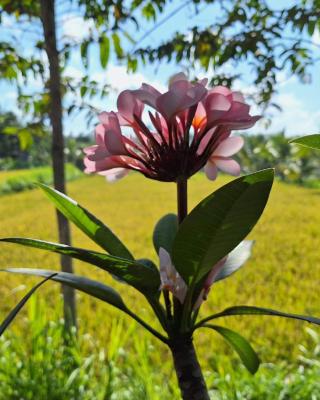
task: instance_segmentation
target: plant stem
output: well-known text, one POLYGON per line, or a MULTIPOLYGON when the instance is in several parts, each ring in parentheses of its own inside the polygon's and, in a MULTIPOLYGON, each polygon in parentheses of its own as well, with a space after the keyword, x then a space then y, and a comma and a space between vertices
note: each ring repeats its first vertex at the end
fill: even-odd
POLYGON ((188 207, 187 186, 187 179, 183 177, 177 181, 177 197, 178 217, 178 222, 180 225, 186 216, 187 216, 188 212, 188 207))
POLYGON ((135 314, 128 309, 126 309, 125 312, 127 314, 133 318, 135 320, 147 330, 151 333, 161 341, 166 344, 168 344, 168 339, 160 333, 154 329, 148 324, 140 318, 135 314))
POLYGON ((172 353, 177 377, 183 400, 210 400, 207 389, 197 357, 192 341, 191 337, 179 335, 176 339, 171 340, 169 344, 172 353))

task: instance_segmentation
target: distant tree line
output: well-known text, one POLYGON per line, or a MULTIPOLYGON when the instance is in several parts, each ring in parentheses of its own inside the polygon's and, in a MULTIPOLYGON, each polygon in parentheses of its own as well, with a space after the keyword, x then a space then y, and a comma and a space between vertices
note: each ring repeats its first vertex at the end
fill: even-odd
MULTIPOLYGON (((258 134, 245 134, 245 144, 238 156, 244 174, 270 167, 275 167, 278 178, 283 181, 312 186, 320 187, 320 162, 319 157, 313 150, 289 144, 283 131, 272 135, 258 134)), ((22 137, 27 131, 20 125, 16 116, 11 112, 0 115, 0 170, 28 168, 51 165, 51 143, 52 137, 48 131, 44 130, 32 136, 32 140, 22 137)), ((70 136, 66 137, 64 150, 66 161, 83 171, 83 148, 92 142, 92 135, 70 136)))
MULTIPOLYGON (((35 131, 34 127, 27 128, 23 126, 14 113, 8 112, 0 115, 0 171, 5 170, 22 169, 43 166, 47 166, 52 164, 51 150, 52 140, 52 136, 49 131, 43 127, 35 131)), ((82 149, 88 145, 92 139, 89 135, 79 135, 76 137, 70 136, 66 137, 65 144, 65 156, 66 162, 71 163, 81 170, 83 169, 83 156, 82 149)))

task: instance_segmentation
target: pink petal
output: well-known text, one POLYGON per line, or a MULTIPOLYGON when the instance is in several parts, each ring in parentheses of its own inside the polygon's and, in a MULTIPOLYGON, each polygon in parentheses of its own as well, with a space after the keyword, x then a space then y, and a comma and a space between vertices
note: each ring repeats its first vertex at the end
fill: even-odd
POLYGON ((156 102, 157 98, 162 94, 159 91, 150 85, 143 83, 140 89, 138 90, 132 91, 132 92, 136 97, 138 99, 143 103, 144 103, 154 108, 156 108, 156 102))
POLYGON ((87 155, 93 155, 98 147, 100 146, 96 145, 91 145, 93 146, 89 146, 83 149, 83 152, 87 155))
MULTIPOLYGON (((99 124, 95 127, 95 137, 97 145, 101 146, 105 146, 105 129, 103 123, 99 124)), ((97 117, 99 118, 101 117, 99 117, 101 114, 97 117)))
POLYGON ((124 168, 115 168, 105 172, 104 175, 106 177, 107 181, 112 183, 126 176, 129 172, 129 170, 124 168))
POLYGON ((205 107, 207 116, 207 120, 209 125, 221 118, 223 119, 224 116, 229 114, 229 111, 232 105, 232 104, 229 99, 225 96, 221 94, 217 93, 212 93, 207 96, 207 97, 205 101, 205 107))
POLYGON ((87 158, 91 161, 98 161, 110 156, 111 155, 105 147, 100 146, 92 146, 92 150, 88 150, 87 148, 86 152, 87 158), (95 147, 95 149, 94 150, 93 147, 95 147))
POLYGON ((113 155, 103 159, 94 161, 89 159, 91 157, 85 157, 84 162, 86 167, 85 172, 88 173, 96 172, 101 175, 105 175, 108 170, 115 168, 124 168, 137 170, 143 172, 147 172, 145 166, 139 161, 128 156, 113 155))
POLYGON ((197 107, 197 108, 192 124, 195 128, 196 129, 203 127, 206 122, 206 111, 204 105, 200 102, 197 107))
POLYGON ((239 151, 242 147, 244 143, 244 141, 242 137, 228 137, 228 138, 222 141, 214 151, 213 156, 225 157, 229 157, 233 155, 239 151))
POLYGON ((186 75, 182 72, 178 73, 172 76, 169 81, 169 89, 171 89, 173 84, 178 81, 188 81, 188 79, 186 75))
POLYGON ((244 97, 242 93, 238 91, 234 91, 236 92, 232 92, 231 97, 232 97, 232 101, 240 102, 241 103, 245 103, 245 101, 244 97))
POLYGON ((119 123, 116 113, 108 113, 109 115, 105 119, 106 123, 103 125, 105 130, 105 145, 107 149, 111 154, 115 155, 128 154, 125 146, 123 140, 119 123))
POLYGON ((175 82, 171 85, 170 90, 159 97, 156 102, 157 108, 162 114, 166 118, 169 120, 173 116, 186 109, 196 104, 203 98, 207 91, 206 91, 205 87, 200 84, 191 85, 188 81, 180 80, 175 82))
POLYGON ((206 86, 208 82, 208 78, 205 78, 201 79, 197 82, 200 84, 204 86, 206 86))
POLYGON ((111 159, 111 157, 100 160, 91 161, 88 157, 85 157, 84 160, 85 167, 86 167, 84 172, 87 173, 92 173, 96 172, 100 173, 100 172, 114 168, 119 167, 119 162, 116 162, 111 159))
POLYGON ((132 123, 134 122, 134 118, 133 116, 134 114, 140 117, 142 113, 143 108, 143 104, 138 100, 130 90, 126 90, 122 92, 121 92, 118 97, 117 104, 118 109, 122 117, 126 120, 132 123))
POLYGON ((249 117, 250 106, 247 104, 241 102, 235 101, 233 101, 229 112, 228 115, 229 118, 242 118, 249 117))
POLYGON ((219 93, 210 93, 207 97, 205 101, 205 106, 207 113, 215 111, 226 112, 230 110, 232 105, 229 99, 225 96, 219 93))
POLYGON ((216 129, 216 127, 211 129, 205 134, 205 135, 201 141, 198 148, 197 153, 197 154, 201 155, 203 153, 212 137, 216 129))
POLYGON ((214 93, 220 94, 224 96, 227 96, 231 94, 233 92, 230 89, 224 86, 217 86, 215 87, 211 90, 210 90, 209 94, 214 93))
POLYGON ((217 166, 213 163, 209 161, 205 164, 204 170, 208 179, 213 180, 215 180, 216 179, 218 170, 217 171, 217 166))
POLYGON ((241 170, 239 163, 234 160, 230 159, 222 159, 216 158, 218 159, 214 159, 214 162, 219 169, 233 176, 237 176, 240 174, 241 170))

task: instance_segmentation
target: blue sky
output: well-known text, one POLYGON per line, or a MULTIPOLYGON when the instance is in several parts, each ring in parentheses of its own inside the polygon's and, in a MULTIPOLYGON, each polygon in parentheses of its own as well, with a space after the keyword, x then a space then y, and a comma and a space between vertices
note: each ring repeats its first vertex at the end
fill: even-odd
MULTIPOLYGON (((280 84, 274 101, 282 107, 283 112, 273 112, 270 126, 266 128, 266 120, 263 120, 249 132, 270 133, 284 129, 287 135, 294 136, 320 132, 320 101, 319 97, 320 85, 319 63, 310 70, 312 80, 312 84, 303 84, 295 77, 290 76, 285 70, 279 73, 280 84)), ((128 74, 124 65, 117 64, 115 60, 111 60, 105 71, 100 67, 97 49, 91 49, 90 54, 90 76, 102 84, 109 83, 113 88, 109 96, 102 101, 97 99, 93 102, 99 110, 111 110, 115 108, 117 93, 127 88, 137 88, 144 82, 150 83, 164 91, 170 75, 185 69, 184 62, 179 65, 162 63, 158 65, 140 66, 136 74, 128 74)), ((202 5, 199 9, 199 13, 195 16, 193 7, 189 6, 184 7, 171 18, 146 37, 140 44, 145 45, 169 38, 180 27, 184 28, 196 25, 204 26, 209 24, 216 16, 216 10, 215 6, 202 5)), ((68 18, 59 20, 59 35, 77 38, 81 37, 89 31, 91 25, 90 21, 85 22, 79 17, 77 12, 71 13, 68 18)), ((78 115, 71 118, 65 118, 64 124, 66 134, 76 135, 82 132, 92 133, 94 124, 87 128, 82 115, 78 115)), ((10 109, 18 111, 15 103, 16 95, 14 89, 11 84, 0 82, 0 89, 2 93, 0 100, 1 111, 10 109)), ((65 73, 80 79, 83 75, 83 68, 79 52, 74 52, 65 73)), ((130 34, 136 39, 143 37, 152 27, 154 23, 144 23, 141 32, 136 32, 133 26, 129 28, 130 34)), ((31 51, 32 34, 29 39, 25 32, 21 34, 21 41, 20 45, 24 46, 26 52, 31 51)), ((243 80, 235 83, 234 89, 249 93, 254 89, 243 80)), ((320 33, 316 31, 312 39, 314 43, 314 50, 320 54, 320 33)), ((175 0, 167 7, 165 16, 185 2, 175 0)), ((30 92, 38 89, 41 83, 32 80, 29 87, 30 92)), ((5 19, 3 23, 10 33, 14 28, 13 22, 5 19)), ((289 2, 284 0, 276 2, 277 8, 288 6, 289 2)), ((243 64, 240 71, 246 75, 250 73, 249 69, 243 64)), ((205 76, 204 72, 200 70, 193 71, 193 75, 205 76)), ((252 104, 252 113, 261 113, 259 109, 252 104)), ((235 68, 228 64, 225 68, 235 68)), ((66 101, 78 101, 73 99, 66 99, 66 101)), ((39 29, 33 25, 33 29, 39 29)), ((129 48, 133 44, 128 44, 129 48)))

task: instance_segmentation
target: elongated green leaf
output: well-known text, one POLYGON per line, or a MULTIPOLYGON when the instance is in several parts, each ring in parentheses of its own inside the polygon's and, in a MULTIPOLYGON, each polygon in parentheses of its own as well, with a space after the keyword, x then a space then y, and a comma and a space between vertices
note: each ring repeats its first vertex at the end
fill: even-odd
POLYGON ((29 299, 35 291, 39 288, 48 280, 53 278, 56 274, 57 273, 53 273, 32 288, 21 300, 11 311, 0 326, 0 338, 2 335, 9 326, 19 312, 29 299))
POLYGON ((153 244, 158 255, 160 247, 164 248, 170 254, 171 254, 173 242, 177 233, 178 229, 178 220, 176 214, 167 214, 160 219, 156 225, 154 229, 153 236, 153 244))
POLYGON ((96 243, 109 253, 116 256, 126 258, 132 260, 134 259, 131 253, 112 231, 93 215, 75 201, 62 193, 44 184, 38 184, 41 188, 55 205, 59 211, 63 214, 96 243))
POLYGON ((134 261, 123 259, 113 256, 89 250, 82 249, 61 244, 26 238, 2 238, 0 241, 14 243, 49 251, 69 256, 94 265, 114 275, 121 280, 131 285, 144 294, 153 296, 157 295, 159 291, 160 281, 158 270, 154 267, 134 261))
POLYGON ((311 134, 313 135, 309 135, 302 137, 290 140, 289 142, 291 143, 295 143, 300 145, 314 149, 320 150, 320 134, 311 134))
POLYGON ((293 319, 300 320, 315 324, 320 325, 320 318, 315 317, 289 313, 284 312, 271 309, 253 306, 246 306, 240 305, 242 306, 236 306, 228 308, 221 312, 207 317, 198 323, 196 327, 200 326, 211 320, 213 320, 222 317, 241 315, 256 315, 275 316, 288 318, 293 319))
POLYGON ((24 268, 8 268, 0 270, 1 271, 29 275, 46 277, 55 281, 83 292, 91 296, 99 299, 121 310, 130 316, 161 341, 167 343, 167 338, 165 337, 146 323, 137 315, 127 308, 119 294, 112 288, 99 282, 80 276, 70 273, 59 272, 47 270, 24 268))
POLYGON ((85 277, 79 276, 70 273, 51 271, 53 270, 47 270, 27 268, 8 268, 1 270, 3 271, 13 273, 28 275, 45 277, 68 286, 86 293, 103 301, 110 304, 119 309, 123 311, 127 312, 127 308, 119 294, 112 288, 97 281, 92 280, 85 277))
POLYGON ((88 40, 86 40, 82 42, 80 47, 80 51, 83 64, 87 69, 88 66, 88 59, 89 61, 88 54, 88 47, 90 43, 88 40))
POLYGON ((109 60, 110 50, 110 42, 108 37, 104 35, 103 34, 100 38, 99 42, 100 44, 100 62, 102 67, 105 68, 107 65, 109 60))
POLYGON ((215 264, 233 250, 250 232, 260 217, 266 205, 272 185, 274 176, 274 169, 268 169, 236 179, 216 191, 198 204, 185 219, 179 228, 178 232, 173 244, 172 255, 174 265, 187 284, 193 280, 198 283, 212 268, 215 264))
POLYGON ((209 324, 205 324, 204 327, 212 329, 219 333, 234 349, 238 354, 244 365, 252 375, 256 373, 260 365, 260 361, 258 356, 250 344, 246 339, 236 332, 227 328, 220 326, 209 324))
POLYGON ((113 44, 117 57, 121 59, 122 58, 124 54, 123 55, 123 50, 122 48, 120 39, 117 33, 113 33, 112 36, 113 44))

